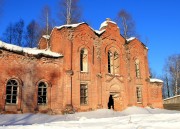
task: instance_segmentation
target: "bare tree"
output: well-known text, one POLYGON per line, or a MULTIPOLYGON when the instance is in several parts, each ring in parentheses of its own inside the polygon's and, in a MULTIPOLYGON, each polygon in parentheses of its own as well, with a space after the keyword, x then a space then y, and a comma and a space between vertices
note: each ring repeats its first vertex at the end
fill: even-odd
POLYGON ((163 88, 163 97, 166 98, 170 97, 172 92, 170 92, 174 90, 170 88, 172 88, 170 85, 171 78, 169 73, 168 70, 169 72, 168 68, 169 69, 167 65, 164 66, 162 81, 163 80, 164 81, 163 88))
POLYGON ((59 3, 59 11, 58 15, 59 19, 62 23, 63 24, 70 24, 80 22, 81 18, 81 10, 78 5, 79 0, 60 0, 59 3))
POLYGON ((129 38, 133 36, 137 36, 135 29, 135 22, 133 20, 132 16, 125 10, 120 10, 117 16, 116 21, 119 25, 122 30, 121 29, 122 34, 125 38, 129 38))
POLYGON ((13 38, 15 39, 13 39, 15 44, 21 46, 22 46, 23 39, 24 25, 24 20, 20 19, 19 21, 14 24, 13 31, 14 35, 13 38))
POLYGON ((23 37, 24 26, 24 22, 21 18, 18 22, 14 23, 10 23, 7 27, 4 33, 3 32, 3 36, 2 38, 5 42, 15 44, 20 46, 22 45, 23 37))
POLYGON ((42 35, 47 34, 45 35, 49 35, 49 34, 51 31, 53 27, 54 25, 55 27, 55 21, 52 17, 51 14, 51 10, 49 6, 47 5, 45 5, 42 10, 41 13, 40 17, 40 21, 39 21, 41 26, 39 27, 41 27, 42 35))
POLYGON ((10 43, 10 44, 14 42, 13 39, 14 36, 13 25, 14 24, 10 23, 9 24, 5 30, 4 34, 3 32, 2 40, 5 42, 10 43))
POLYGON ((39 24, 34 20, 32 20, 28 25, 26 29, 25 36, 25 41, 27 46, 30 47, 37 47, 39 39, 40 39, 40 33, 39 24))
POLYGON ((180 94, 180 54, 176 54, 178 55, 173 55, 169 57, 165 65, 167 71, 165 75, 165 79, 164 79, 166 83, 166 84, 169 88, 172 87, 171 89, 173 93, 173 95, 177 95, 180 94))

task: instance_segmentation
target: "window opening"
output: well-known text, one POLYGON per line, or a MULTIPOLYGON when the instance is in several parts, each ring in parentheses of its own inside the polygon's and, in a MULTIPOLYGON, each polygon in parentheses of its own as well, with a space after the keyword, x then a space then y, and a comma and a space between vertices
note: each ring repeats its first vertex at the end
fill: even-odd
POLYGON ((140 73, 139 60, 136 60, 135 63, 135 67, 136 77, 139 78, 140 78, 140 73))
POLYGON ((19 85, 17 80, 13 79, 12 79, 8 81, 6 87, 6 104, 16 104, 17 103, 18 89, 19 85))
POLYGON ((80 84, 80 104, 88 104, 88 88, 87 84, 80 84))
POLYGON ((42 105, 40 104, 46 104, 47 102, 47 86, 45 82, 40 82, 38 86, 38 104, 42 105))
POLYGON ((84 72, 88 72, 88 53, 87 49, 81 49, 80 54, 80 70, 84 72))
POLYGON ((138 103, 142 102, 142 94, 141 96, 142 92, 141 94, 141 89, 142 88, 138 87, 136 89, 137 98, 137 102, 140 102, 138 103))

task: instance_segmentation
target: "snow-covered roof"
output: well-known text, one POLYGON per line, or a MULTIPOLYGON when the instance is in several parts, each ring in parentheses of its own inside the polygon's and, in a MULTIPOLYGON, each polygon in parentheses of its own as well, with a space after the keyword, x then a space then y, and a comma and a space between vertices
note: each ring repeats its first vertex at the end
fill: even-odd
MULTIPOLYGON (((65 27, 68 28, 75 28, 79 26, 79 25, 86 24, 85 22, 80 22, 82 23, 72 24, 64 25, 56 27, 54 28, 61 29, 65 27)), ((106 31, 104 30, 95 30, 91 27, 89 26, 91 29, 92 30, 97 34, 100 35, 104 32, 106 31)), ((45 38, 45 37, 44 36, 44 38, 45 38)))
POLYGON ((129 42, 133 40, 137 38, 135 37, 131 37, 127 39, 126 38, 127 42, 129 42))
POLYGON ((154 83, 155 82, 163 83, 163 81, 159 79, 153 78, 152 79, 151 77, 150 82, 154 83))
POLYGON ((82 23, 73 24, 69 24, 55 27, 55 28, 60 29, 65 28, 63 27, 69 28, 73 28, 77 27, 82 24, 85 24, 85 22, 80 22, 82 23))
POLYGON ((50 35, 43 35, 42 37, 46 39, 50 39, 50 35))
POLYGON ((102 23, 99 29, 100 31, 104 26, 105 28, 108 24, 108 22, 109 22, 113 24, 118 25, 116 23, 112 21, 108 18, 107 19, 107 20, 102 23))
POLYGON ((35 48, 27 48, 21 47, 14 45, 10 44, 0 41, 0 48, 10 51, 15 52, 22 53, 26 53, 32 55, 41 55, 51 57, 57 57, 55 58, 59 57, 62 57, 62 54, 56 53, 49 50, 42 50, 35 48))

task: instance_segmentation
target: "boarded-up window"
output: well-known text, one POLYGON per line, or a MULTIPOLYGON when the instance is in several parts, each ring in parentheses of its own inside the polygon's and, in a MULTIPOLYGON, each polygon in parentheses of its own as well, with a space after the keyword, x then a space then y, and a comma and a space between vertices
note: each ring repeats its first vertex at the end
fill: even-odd
POLYGON ((140 87, 136 87, 136 92, 137 98, 137 102, 140 103, 142 102, 142 97, 141 88, 140 87))
POLYGON ((139 78, 140 78, 140 71, 139 60, 137 58, 135 61, 135 67, 136 77, 139 78))
POLYGON ((47 102, 47 84, 44 82, 40 82, 38 85, 38 103, 39 105, 44 104, 48 103, 47 102))
POLYGON ((88 72, 88 53, 87 49, 83 49, 85 48, 81 49, 80 54, 80 70, 83 72, 88 72))
POLYGON ((8 80, 6 87, 6 104, 17 104, 17 100, 18 92, 19 85, 18 81, 14 79, 9 79, 11 80, 8 80))
POLYGON ((80 104, 88 104, 88 88, 87 84, 80 84, 80 104))

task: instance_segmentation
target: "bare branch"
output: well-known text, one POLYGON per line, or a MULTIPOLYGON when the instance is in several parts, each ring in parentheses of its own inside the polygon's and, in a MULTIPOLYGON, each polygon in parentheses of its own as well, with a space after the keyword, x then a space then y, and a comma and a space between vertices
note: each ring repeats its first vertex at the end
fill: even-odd
POLYGON ((59 19, 62 23, 63 24, 70 24, 80 22, 81 16, 81 11, 79 7, 78 8, 78 4, 79 0, 60 0, 59 3, 59 11, 58 15, 59 19))
POLYGON ((122 30, 122 35, 126 38, 128 38, 132 36, 136 36, 135 29, 135 23, 132 18, 130 14, 126 11, 125 10, 121 10, 118 14, 117 19, 116 17, 116 21, 119 25, 122 30))

